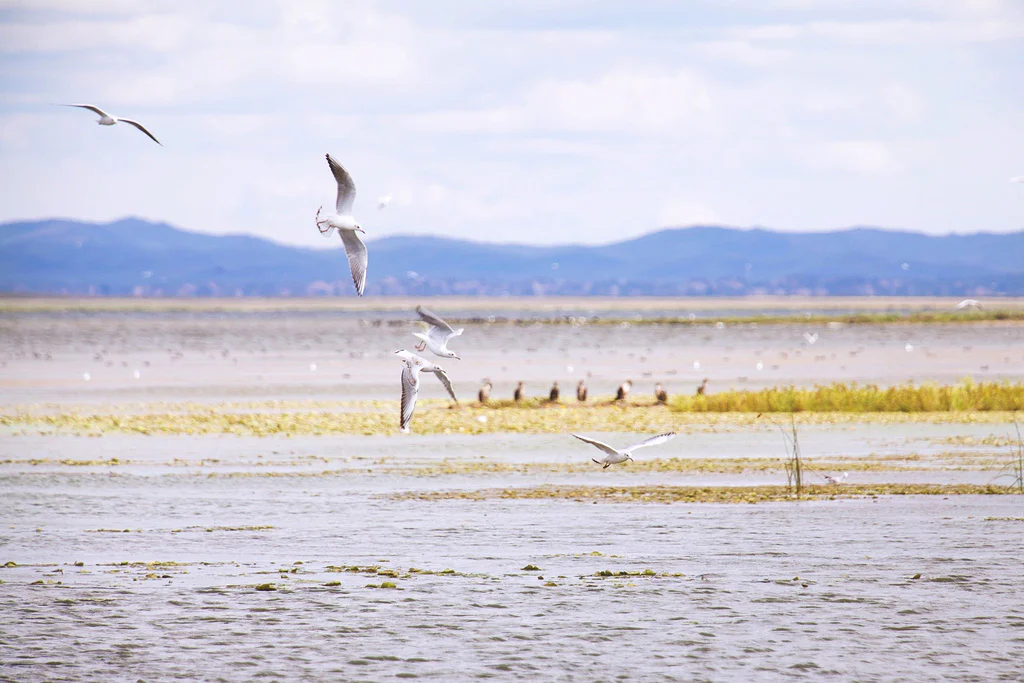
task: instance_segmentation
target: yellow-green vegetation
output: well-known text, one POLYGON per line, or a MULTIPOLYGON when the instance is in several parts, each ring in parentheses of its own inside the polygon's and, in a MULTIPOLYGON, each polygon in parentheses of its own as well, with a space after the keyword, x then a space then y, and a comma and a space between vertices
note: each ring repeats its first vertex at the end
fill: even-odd
POLYGON ((264 584, 259 584, 255 586, 255 590, 260 591, 277 591, 278 589, 275 584, 271 583, 262 583, 264 584))
POLYGON ((842 384, 818 385, 809 389, 793 387, 774 388, 757 391, 729 391, 699 396, 680 395, 672 398, 671 409, 680 412, 737 412, 776 413, 807 412, 878 413, 1019 411, 1024 410, 1024 384, 998 383, 976 383, 967 381, 959 385, 919 385, 907 384, 883 388, 873 385, 842 384))
MULTIPOLYGON (((903 422, 998 423, 1020 418, 1010 411, 1024 411, 1024 385, 981 383, 953 386, 905 386, 886 389, 840 385, 802 389, 792 388, 717 393, 702 397, 677 396, 670 408, 653 404, 654 398, 641 397, 622 405, 598 398, 589 404, 551 404, 541 400, 515 405, 497 401, 482 406, 476 403, 454 406, 440 400, 420 400, 412 428, 416 434, 560 433, 573 431, 610 432, 708 431, 766 423, 757 413, 802 410, 797 424, 886 423, 903 422)), ((292 410, 226 410, 220 406, 196 405, 151 411, 144 406, 129 414, 117 414, 104 410, 50 410, 43 412, 20 410, 0 416, 0 428, 33 428, 42 433, 65 433, 83 436, 114 434, 153 435, 231 435, 263 437, 337 435, 398 435, 398 401, 377 401, 369 408, 361 401, 356 409, 345 401, 314 410, 297 406, 292 410)), ((38 464, 58 462, 64 465, 114 466, 128 463, 113 459, 84 461, 39 459, 38 464)), ((3 464, 26 461, 5 460, 3 464)))
POLYGON ((821 499, 870 497, 886 495, 1017 495, 1014 490, 1002 486, 965 484, 881 484, 815 485, 804 486, 799 498, 785 485, 749 486, 554 486, 474 490, 425 491, 390 494, 391 498, 422 501, 461 500, 483 501, 502 499, 558 499, 582 502, 665 503, 758 503, 821 499))

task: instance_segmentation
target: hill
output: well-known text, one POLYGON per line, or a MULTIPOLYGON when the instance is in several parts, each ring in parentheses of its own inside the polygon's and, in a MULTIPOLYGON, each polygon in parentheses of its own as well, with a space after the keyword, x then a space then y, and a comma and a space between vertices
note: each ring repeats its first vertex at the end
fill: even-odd
MULTIPOLYGON (((959 295, 1024 294, 1024 233, 935 236, 862 227, 825 233, 795 233, 715 227, 664 229, 620 243, 597 246, 569 245, 549 247, 486 243, 437 237, 395 236, 371 240, 367 294, 731 295, 761 293, 959 295)), ((250 236, 217 236, 185 231, 166 224, 128 218, 103 225, 57 219, 0 224, 0 292, 123 295, 354 295, 342 249, 323 251, 293 247, 250 236)))

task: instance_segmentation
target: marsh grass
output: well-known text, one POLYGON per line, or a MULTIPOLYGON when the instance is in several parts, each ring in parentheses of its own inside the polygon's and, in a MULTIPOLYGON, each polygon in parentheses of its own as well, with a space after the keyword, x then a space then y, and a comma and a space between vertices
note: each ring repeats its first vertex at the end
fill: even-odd
POLYGON ((755 391, 735 390, 703 395, 678 395, 671 400, 671 409, 678 412, 746 412, 769 413, 824 412, 843 412, 847 413, 1007 411, 1024 411, 1024 384, 974 382, 967 380, 958 385, 906 384, 883 388, 876 385, 864 385, 837 383, 829 385, 816 385, 812 388, 778 387, 755 391))
POLYGON ((473 490, 417 491, 388 494, 389 499, 429 501, 464 500, 474 501, 558 499, 589 503, 596 502, 617 503, 756 503, 849 498, 859 498, 896 495, 1017 495, 1016 491, 1003 486, 968 484, 905 484, 882 483, 878 484, 847 484, 841 487, 822 485, 803 486, 801 498, 797 498, 790 487, 781 485, 749 486, 551 486, 473 490))
POLYGON ((1013 481, 1009 484, 1009 488, 1016 488, 1019 493, 1024 493, 1024 439, 1022 435, 1019 423, 1015 419, 1013 423, 1016 433, 1016 443, 1011 443, 1011 462, 1002 468, 993 481, 1009 476, 1013 477, 1013 481))

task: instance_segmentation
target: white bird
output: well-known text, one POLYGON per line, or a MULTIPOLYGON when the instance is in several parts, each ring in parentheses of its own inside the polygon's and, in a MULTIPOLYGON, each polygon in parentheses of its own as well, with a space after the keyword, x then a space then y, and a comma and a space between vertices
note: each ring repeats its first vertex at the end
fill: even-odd
POLYGON ((378 210, 381 210, 385 208, 392 202, 393 198, 392 194, 389 194, 378 197, 377 201, 378 205, 378 210))
POLYGON ((125 123, 134 126, 159 145, 163 146, 155 137, 152 133, 145 128, 142 124, 134 120, 124 118, 116 117, 107 113, 95 106, 90 104, 65 104, 59 106, 65 106, 82 108, 90 110, 101 117, 96 123, 103 126, 112 126, 118 123, 125 123))
POLYGON ((815 344, 819 337, 818 333, 808 333, 806 332, 802 335, 809 345, 815 344))
POLYGON ((966 308, 973 308, 980 309, 982 308, 981 304, 978 300, 972 299, 965 299, 957 304, 955 307, 955 310, 962 310, 966 308))
POLYGON ((607 455, 600 459, 592 459, 595 463, 603 465, 603 469, 607 469, 610 465, 621 463, 627 460, 632 460, 632 453, 638 449, 663 443, 675 437, 675 431, 658 435, 624 449, 616 449, 600 441, 575 434, 571 435, 596 447, 607 455))
POLYGON ((1024 176, 1017 176, 1010 179, 1010 182, 1017 183, 1024 183, 1024 176))
POLYGON ((316 224, 322 234, 330 234, 331 229, 336 229, 342 241, 347 255, 354 284, 358 295, 362 296, 364 292, 368 258, 366 246, 356 233, 366 233, 355 221, 352 215, 352 208, 356 194, 356 188, 352 178, 342 165, 332 158, 330 154, 326 154, 327 161, 337 183, 338 189, 336 203, 336 212, 321 220, 320 213, 322 206, 318 210, 316 216, 316 224))
POLYGON ((827 474, 822 474, 827 483, 836 485, 841 483, 848 478, 848 472, 844 472, 838 476, 834 476, 827 474))
POLYGON ((450 381, 447 375, 441 366, 430 363, 421 357, 403 349, 395 352, 405 363, 401 376, 402 388, 400 418, 400 425, 401 431, 408 433, 420 387, 420 372, 430 372, 435 374, 453 400, 457 403, 457 399, 450 381))
POLYGON ((445 321, 435 314, 421 306, 417 306, 416 313, 421 317, 421 322, 425 327, 425 333, 413 333, 414 336, 421 340, 416 349, 421 352, 428 349, 437 356, 462 360, 457 354, 447 348, 447 344, 452 338, 462 335, 464 328, 454 329, 445 321))

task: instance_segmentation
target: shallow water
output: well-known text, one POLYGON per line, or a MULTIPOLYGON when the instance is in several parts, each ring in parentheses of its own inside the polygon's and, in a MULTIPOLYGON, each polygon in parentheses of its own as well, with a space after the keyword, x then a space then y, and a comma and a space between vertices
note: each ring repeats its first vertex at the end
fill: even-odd
MULTIPOLYGON (((1024 501, 1018 496, 906 496, 758 505, 581 503, 555 500, 426 501, 394 499, 387 494, 404 490, 534 485, 548 483, 780 483, 780 474, 696 476, 633 474, 626 468, 572 474, 415 476, 405 469, 442 459, 467 462, 482 456, 505 462, 560 462, 589 456, 586 446, 559 436, 504 435, 469 437, 338 437, 271 439, 228 437, 0 437, 4 505, 0 523, 0 561, 18 564, 0 570, 0 607, 6 621, 0 647, 0 673, 15 680, 311 678, 376 680, 399 675, 448 680, 462 677, 679 680, 776 679, 782 676, 918 680, 1006 680, 1017 678, 1024 649, 1024 563, 1020 562, 1024 501), (117 457, 130 462, 115 466, 31 465, 20 454, 76 460, 117 457), (600 577, 596 572, 646 571, 656 575, 600 577), (368 566, 395 570, 396 577, 375 574, 368 566), (410 567, 453 574, 407 573, 410 567), (393 581, 395 589, 366 587, 393 581), (362 572, 335 571, 355 564, 362 572), (277 591, 256 591, 269 582, 277 591)), ((826 446, 853 459, 923 452, 949 436, 1002 436, 1001 425, 847 425, 806 427, 806 449, 826 446)), ((750 427, 675 439, 650 456, 741 458, 775 448, 771 431, 750 427)), ((954 481, 991 480, 992 471, 946 471, 927 462, 920 473, 856 472, 857 481, 898 480, 901 475, 954 481)))

